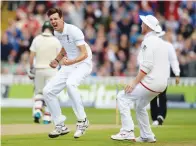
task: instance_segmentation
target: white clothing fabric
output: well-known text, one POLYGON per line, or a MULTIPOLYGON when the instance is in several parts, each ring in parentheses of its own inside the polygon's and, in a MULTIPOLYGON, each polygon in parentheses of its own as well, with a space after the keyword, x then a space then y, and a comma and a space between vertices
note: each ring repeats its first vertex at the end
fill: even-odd
POLYGON ((54 120, 54 124, 56 125, 60 124, 65 121, 66 117, 62 114, 61 110, 60 105, 56 97, 64 88, 68 88, 67 89, 68 94, 72 101, 72 107, 76 116, 79 121, 86 119, 86 115, 79 92, 77 88, 84 79, 91 73, 92 69, 92 63, 90 64, 83 62, 79 63, 81 64, 77 64, 66 66, 63 65, 60 70, 56 75, 55 77, 50 80, 43 90, 44 98, 49 109, 53 120, 54 120))
MULTIPOLYGON (((164 41, 166 46, 165 48, 168 48, 169 58, 169 62, 172 69, 175 75, 175 76, 179 76, 180 75, 180 71, 179 64, 175 50, 172 44, 166 41, 164 41)), ((169 70, 169 75, 168 75, 170 78, 170 67, 169 70)))
POLYGON ((54 34, 59 40, 67 53, 68 60, 69 59, 74 59, 79 56, 80 52, 79 48, 76 46, 85 45, 86 49, 87 49, 88 57, 84 60, 82 62, 90 63, 91 65, 92 56, 92 52, 89 46, 84 40, 84 35, 82 31, 77 27, 73 25, 65 23, 64 24, 64 29, 62 33, 60 33, 56 31, 54 31, 54 34))
POLYGON ((57 38, 55 37, 50 33, 43 33, 35 37, 31 45, 30 50, 36 53, 36 60, 34 66, 36 68, 50 68, 50 66, 49 65, 51 60, 53 60, 55 55, 58 54, 62 47, 62 46, 57 38))
POLYGON ((134 130, 134 124, 132 118, 130 114, 130 107, 134 102, 136 112, 136 116, 140 130, 140 136, 144 138, 154 137, 154 135, 152 131, 151 131, 148 114, 146 108, 146 107, 152 99, 158 95, 159 93, 152 92, 147 89, 140 84, 138 84, 130 94, 125 94, 124 90, 119 92, 119 93, 117 96, 117 100, 119 111, 120 111, 121 119, 122 126, 121 131, 129 131, 134 130))
POLYGON ((60 33, 54 30, 54 34, 58 39, 67 53, 67 57, 71 60, 74 59, 80 55, 80 51, 78 47, 76 46, 85 45, 87 50, 88 56, 85 60, 79 62, 72 65, 62 65, 60 70, 56 75, 45 87, 43 91, 45 101, 51 113, 51 115, 55 125, 62 124, 66 119, 66 117, 62 114, 61 110, 60 105, 56 97, 64 88, 67 88, 67 92, 72 101, 72 107, 75 114, 79 122, 85 120, 86 116, 78 88, 77 88, 84 79, 91 73, 92 69, 92 54, 91 50, 89 46, 84 40, 84 36, 82 32, 79 28, 75 26, 70 24, 64 23, 64 29, 62 33, 60 33))
MULTIPOLYGON (((49 65, 50 61, 54 59, 60 51, 62 47, 58 39, 55 37, 50 33, 43 32, 43 33, 35 37, 31 45, 30 49, 31 51, 36 53, 35 55, 34 62, 35 72, 34 85, 35 91, 34 89, 34 94, 33 117, 37 112, 38 109, 40 112, 40 114, 42 110, 47 111, 47 107, 45 107, 44 109, 44 101, 43 93, 43 89, 47 82, 57 73, 57 69, 52 69, 49 65)), ((48 120, 50 116, 50 115, 48 113, 47 118, 48 120)), ((63 90, 61 94, 64 94, 65 96, 65 94, 63 90)), ((45 115, 44 118, 45 120, 45 115)))
POLYGON ((131 116, 130 115, 130 106, 133 102, 134 103, 136 112, 136 116, 140 130, 140 137, 145 138, 150 138, 154 137, 154 133, 152 131, 150 127, 149 119, 146 107, 150 102, 152 99, 156 97, 159 93, 160 92, 164 91, 167 86, 168 75, 169 69, 169 64, 168 49, 163 48, 165 47, 163 40, 158 37, 155 32, 149 32, 149 33, 145 35, 144 40, 142 43, 141 48, 139 55, 140 70, 144 72, 146 75, 142 81, 138 84, 136 86, 131 93, 127 94, 126 95, 125 91, 120 91, 117 96, 117 101, 121 117, 122 125, 121 131, 125 130, 126 131, 134 130, 134 124, 131 116))
POLYGON ((141 84, 147 88, 148 89, 152 91, 160 93, 164 91, 166 89, 168 82, 169 62, 168 49, 165 49, 163 40, 158 37, 155 32, 149 32, 149 33, 145 35, 144 40, 141 45, 141 49, 138 57, 140 65, 140 70, 147 74, 141 82, 141 84))
MULTIPOLYGON (((180 76, 180 71, 179 64, 175 50, 175 49, 171 43, 167 41, 163 40, 165 43, 165 48, 169 49, 168 50, 169 56, 169 62, 170 64, 169 68, 169 72, 168 77, 170 77, 170 67, 171 67, 175 75, 176 76, 180 76)), ((158 37, 159 37, 161 38, 164 34, 165 36, 165 31, 161 31, 160 33, 156 33, 158 37)))

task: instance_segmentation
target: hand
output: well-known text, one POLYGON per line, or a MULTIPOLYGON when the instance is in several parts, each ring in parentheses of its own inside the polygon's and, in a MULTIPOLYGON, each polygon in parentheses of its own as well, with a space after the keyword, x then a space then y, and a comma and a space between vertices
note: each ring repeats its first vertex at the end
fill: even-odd
POLYGON ((49 65, 51 66, 49 67, 56 68, 58 66, 58 62, 56 60, 52 60, 49 65))
POLYGON ((27 71, 28 76, 32 81, 35 77, 35 68, 32 68, 27 71))
POLYGON ((70 65, 74 64, 74 61, 72 60, 68 60, 68 58, 67 57, 63 57, 62 60, 62 64, 65 65, 70 65))
POLYGON ((125 92, 126 93, 131 93, 135 87, 135 86, 134 82, 129 83, 131 84, 126 85, 125 90, 124 88, 125 92))
POLYGON ((175 81, 176 81, 176 85, 178 85, 180 82, 180 77, 178 76, 176 76, 175 81))

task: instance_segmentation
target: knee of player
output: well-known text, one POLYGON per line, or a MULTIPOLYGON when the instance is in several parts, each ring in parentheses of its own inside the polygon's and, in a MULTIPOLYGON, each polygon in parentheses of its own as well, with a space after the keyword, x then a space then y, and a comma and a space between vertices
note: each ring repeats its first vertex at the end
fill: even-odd
POLYGON ((121 92, 120 90, 118 94, 117 95, 117 100, 121 99, 124 95, 125 94, 123 90, 121 92))
POLYGON ((44 98, 47 98, 48 93, 49 95, 49 90, 46 86, 45 88, 44 86, 43 93, 44 98))
POLYGON ((43 98, 43 94, 36 94, 34 97, 35 102, 37 100, 43 100, 44 96, 43 98))
POLYGON ((75 88, 76 85, 73 81, 69 80, 67 80, 66 85, 67 90, 68 89, 74 86, 75 88))
POLYGON ((144 107, 139 103, 136 103, 135 106, 135 111, 137 112, 141 112, 142 111, 144 107))

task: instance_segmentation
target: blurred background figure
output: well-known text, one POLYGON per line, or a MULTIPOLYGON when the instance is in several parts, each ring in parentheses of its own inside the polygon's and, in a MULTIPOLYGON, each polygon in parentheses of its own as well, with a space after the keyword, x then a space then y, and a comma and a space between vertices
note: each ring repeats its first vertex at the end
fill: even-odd
MULTIPOLYGON (((153 99, 150 103, 150 107, 151 115, 153 121, 152 125, 155 126, 162 125, 166 117, 167 111, 167 95, 166 97, 167 87, 164 91, 153 99)), ((176 53, 174 48, 172 44, 167 41, 164 41, 165 49, 168 49, 169 57, 169 68, 171 67, 173 72, 174 72, 176 79, 176 85, 178 85, 180 81, 180 73, 179 62, 178 62, 176 53)), ((163 31, 157 34, 160 38, 163 38, 165 31, 163 31)), ((170 77, 170 71, 168 74, 168 77, 170 77)))
POLYGON ((49 21, 45 21, 42 27, 42 33, 34 38, 34 39, 30 47, 30 58, 29 56, 30 69, 28 73, 28 75, 30 79, 34 79, 34 89, 35 87, 34 95, 33 100, 34 98, 33 113, 34 121, 35 123, 39 123, 42 116, 43 116, 43 123, 48 125, 51 121, 51 116, 47 107, 45 104, 43 96, 43 91, 42 91, 44 87, 48 81, 50 79, 55 75, 57 71, 56 69, 52 69, 49 65, 51 60, 55 58, 55 57, 60 51, 62 47, 60 43, 57 38, 53 36, 53 29, 49 21))

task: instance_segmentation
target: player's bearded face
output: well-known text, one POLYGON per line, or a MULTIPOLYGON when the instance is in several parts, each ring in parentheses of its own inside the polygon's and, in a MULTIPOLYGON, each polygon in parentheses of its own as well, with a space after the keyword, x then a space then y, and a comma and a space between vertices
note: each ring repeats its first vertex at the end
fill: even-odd
POLYGON ((63 26, 64 23, 62 18, 60 18, 58 13, 55 13, 53 14, 49 17, 50 21, 51 24, 55 31, 61 31, 59 32, 63 31, 64 25, 63 26))

